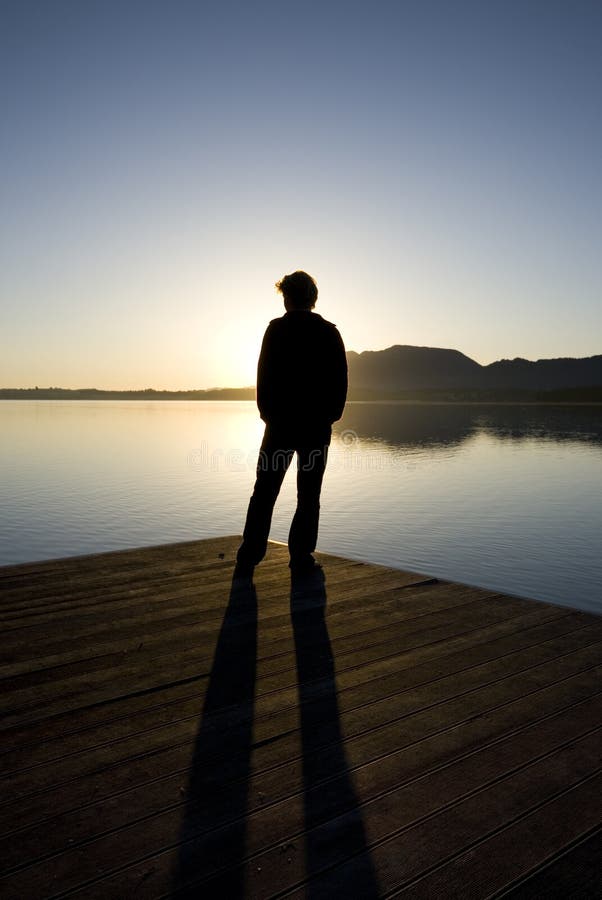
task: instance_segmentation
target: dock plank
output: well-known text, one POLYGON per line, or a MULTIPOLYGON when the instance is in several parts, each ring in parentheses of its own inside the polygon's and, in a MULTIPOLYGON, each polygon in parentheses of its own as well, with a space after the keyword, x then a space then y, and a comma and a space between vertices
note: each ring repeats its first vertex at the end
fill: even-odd
POLYGON ((602 621, 595 615, 319 553, 326 576, 291 585, 286 547, 273 543, 251 586, 231 583, 238 537, 226 537, 0 568, 0 618, 5 636, 0 671, 0 891, 3 898, 229 896, 487 897, 504 893, 519 900, 544 895, 548 882, 563 883, 566 896, 594 896, 601 811, 594 795, 600 764, 602 621))
MULTIPOLYGON (((374 657, 357 664, 357 655, 352 655, 346 668, 340 653, 337 671, 338 692, 382 677, 388 674, 416 666, 423 662, 447 657, 447 672, 472 667, 476 662, 542 643, 551 638, 590 627, 578 614, 560 616, 541 624, 525 623, 524 617, 504 621, 488 628, 489 634, 485 634, 485 629, 477 629, 448 640, 424 644, 408 650, 406 641, 393 641, 373 645, 374 657)), ((203 691, 199 687, 194 695, 159 706, 154 705, 147 711, 139 708, 126 716, 120 716, 113 726, 106 718, 100 725, 66 735, 48 733, 48 724, 42 723, 43 731, 33 729, 29 735, 30 743, 11 750, 6 747, 0 755, 0 772, 7 773, 93 747, 95 743, 106 743, 130 733, 140 733, 196 714, 203 691)), ((272 665, 262 678, 257 695, 256 716, 263 709, 268 713, 287 705, 294 705, 296 701, 296 681, 293 682, 293 694, 284 680, 287 670, 284 656, 279 654, 280 666, 272 675, 272 665)), ((596 632, 590 630, 582 636, 594 640, 596 632)), ((321 683, 316 681, 315 693, 316 699, 321 689, 321 683)), ((444 658, 439 664, 441 673, 446 662, 444 658)))

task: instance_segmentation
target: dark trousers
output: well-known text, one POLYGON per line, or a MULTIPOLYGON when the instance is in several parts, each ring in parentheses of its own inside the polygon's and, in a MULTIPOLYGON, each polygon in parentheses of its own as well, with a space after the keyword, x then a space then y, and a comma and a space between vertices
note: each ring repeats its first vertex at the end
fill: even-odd
POLYGON ((288 536, 288 543, 291 560, 295 563, 306 561, 316 547, 320 506, 320 494, 331 436, 331 426, 298 429, 267 425, 265 431, 258 459, 254 489, 249 504, 242 542, 237 555, 237 563, 257 565, 265 555, 274 505, 295 451, 297 454, 297 506, 288 536))

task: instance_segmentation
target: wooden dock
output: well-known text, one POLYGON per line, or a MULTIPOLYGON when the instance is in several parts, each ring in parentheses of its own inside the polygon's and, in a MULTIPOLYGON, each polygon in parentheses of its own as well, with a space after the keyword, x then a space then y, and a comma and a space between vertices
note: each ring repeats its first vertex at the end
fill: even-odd
POLYGON ((602 893, 596 870, 600 848, 600 681, 602 620, 590 614, 321 554, 325 575, 290 584, 286 547, 273 544, 252 585, 232 582, 235 536, 1 568, 2 663, 0 897, 31 898, 285 897, 336 898, 594 898, 602 893))

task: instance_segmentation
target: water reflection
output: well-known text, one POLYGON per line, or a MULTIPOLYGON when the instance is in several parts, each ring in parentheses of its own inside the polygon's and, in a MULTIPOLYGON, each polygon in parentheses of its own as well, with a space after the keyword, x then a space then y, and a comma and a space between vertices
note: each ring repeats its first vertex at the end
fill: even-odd
POLYGON ((597 406, 485 405, 429 404, 416 405, 385 403, 354 402, 348 404, 342 420, 335 425, 334 432, 345 440, 347 432, 352 432, 361 438, 376 440, 397 448, 423 447, 433 448, 454 447, 483 432, 500 439, 524 440, 533 438, 559 442, 573 441, 602 445, 602 406, 597 406))
MULTIPOLYGON (((602 608, 602 558, 598 539, 602 529, 602 406, 421 405, 350 403, 336 428, 324 488, 319 545, 323 550, 507 592, 589 609, 602 608), (345 442, 344 431, 352 432, 350 445, 345 442)), ((241 532, 263 428, 254 402, 65 402, 4 401, 0 406, 0 565, 241 532)), ((276 507, 271 537, 286 541, 295 502, 294 478, 287 480, 276 507)))

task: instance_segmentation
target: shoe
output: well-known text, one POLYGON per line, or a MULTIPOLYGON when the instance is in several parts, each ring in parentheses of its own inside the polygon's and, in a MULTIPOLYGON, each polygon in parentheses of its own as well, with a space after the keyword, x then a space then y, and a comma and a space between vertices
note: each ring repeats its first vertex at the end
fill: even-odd
POLYGON ((292 575, 297 576, 303 576, 322 571, 322 566, 311 556, 297 560, 290 559, 289 566, 292 575))

